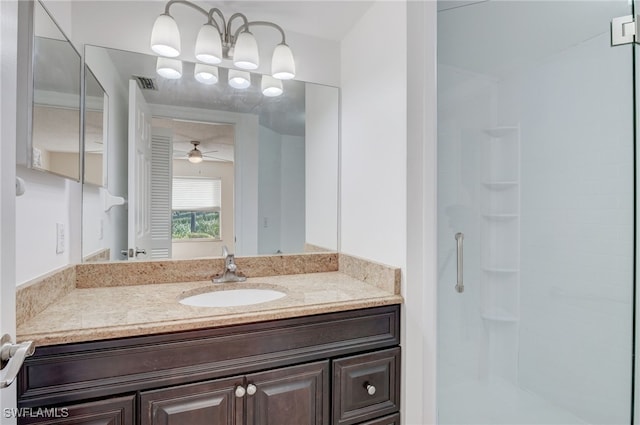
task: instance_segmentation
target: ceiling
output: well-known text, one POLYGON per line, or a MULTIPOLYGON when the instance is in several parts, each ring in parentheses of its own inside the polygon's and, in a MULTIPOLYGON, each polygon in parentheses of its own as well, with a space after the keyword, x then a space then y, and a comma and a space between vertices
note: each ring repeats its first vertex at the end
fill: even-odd
POLYGON ((262 20, 275 22, 287 32, 293 32, 336 41, 342 40, 352 27, 354 23, 369 9, 374 2, 369 0, 322 1, 316 0, 262 1, 244 1, 205 1, 196 3, 209 8, 217 7, 227 15, 237 12, 243 12, 251 21, 262 20))

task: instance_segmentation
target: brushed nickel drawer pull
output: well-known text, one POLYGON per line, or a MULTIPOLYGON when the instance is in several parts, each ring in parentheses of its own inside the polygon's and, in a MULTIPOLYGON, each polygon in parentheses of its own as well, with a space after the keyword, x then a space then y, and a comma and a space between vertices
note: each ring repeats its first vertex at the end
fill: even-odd
POLYGON ((376 387, 373 385, 367 383, 365 387, 367 392, 370 396, 372 396, 376 394, 376 387))
POLYGON ((253 384, 249 384, 247 387, 246 391, 248 395, 252 396, 252 395, 256 394, 257 390, 257 387, 253 384))
POLYGON ((246 392, 245 388, 242 386, 237 386, 235 390, 235 395, 237 398, 241 398, 245 396, 246 392))

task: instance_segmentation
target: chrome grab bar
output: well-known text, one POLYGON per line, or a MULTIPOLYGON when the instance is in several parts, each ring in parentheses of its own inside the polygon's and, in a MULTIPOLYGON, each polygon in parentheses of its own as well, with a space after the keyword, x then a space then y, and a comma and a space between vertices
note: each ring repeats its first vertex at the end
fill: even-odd
POLYGON ((463 275, 463 245, 464 233, 458 232, 455 236, 457 247, 456 246, 457 260, 457 281, 455 289, 458 293, 464 292, 463 275))

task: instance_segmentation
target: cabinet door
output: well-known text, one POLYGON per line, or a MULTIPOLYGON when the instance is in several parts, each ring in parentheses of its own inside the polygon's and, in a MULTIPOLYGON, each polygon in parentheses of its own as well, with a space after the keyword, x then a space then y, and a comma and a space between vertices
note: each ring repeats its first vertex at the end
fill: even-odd
POLYGON ((41 425, 133 425, 135 420, 134 415, 134 405, 135 395, 119 397, 78 404, 66 407, 48 408, 22 408, 17 411, 15 416, 19 416, 18 421, 18 425, 32 425, 36 424, 41 425))
POLYGON ((253 374, 247 376, 247 392, 246 401, 247 425, 329 425, 329 365, 328 361, 314 363, 289 367, 253 374))
POLYGON ((236 397, 235 392, 236 388, 243 385, 243 377, 210 381, 202 383, 177 386, 164 389, 141 392, 140 396, 141 416, 141 425, 243 425, 243 398, 236 397))

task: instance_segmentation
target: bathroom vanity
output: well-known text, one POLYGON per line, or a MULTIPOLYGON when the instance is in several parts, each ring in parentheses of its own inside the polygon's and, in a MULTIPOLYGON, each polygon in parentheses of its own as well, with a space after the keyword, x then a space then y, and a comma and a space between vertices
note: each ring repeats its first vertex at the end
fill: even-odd
POLYGON ((246 282, 215 285, 200 276, 210 269, 212 260, 78 265, 18 291, 19 311, 26 311, 57 289, 62 295, 18 322, 18 341, 32 340, 37 347, 34 356, 27 358, 18 379, 18 406, 30 416, 21 418, 19 424, 49 424, 232 425, 312 425, 399 424, 400 388, 401 372, 399 270, 340 254, 314 254, 310 255, 240 258, 237 263, 251 276, 246 282), (279 290, 285 297, 252 305, 209 307, 185 305, 180 301, 204 291, 226 291, 241 288, 279 290))
POLYGON ((31 418, 18 422, 24 424, 154 424, 271 424, 276 425, 333 424, 337 425, 366 424, 390 425, 399 423, 400 383, 400 305, 386 306, 262 322, 164 334, 39 347, 35 355, 27 360, 19 379, 19 408, 68 408, 56 412, 69 414, 62 418, 31 418))

